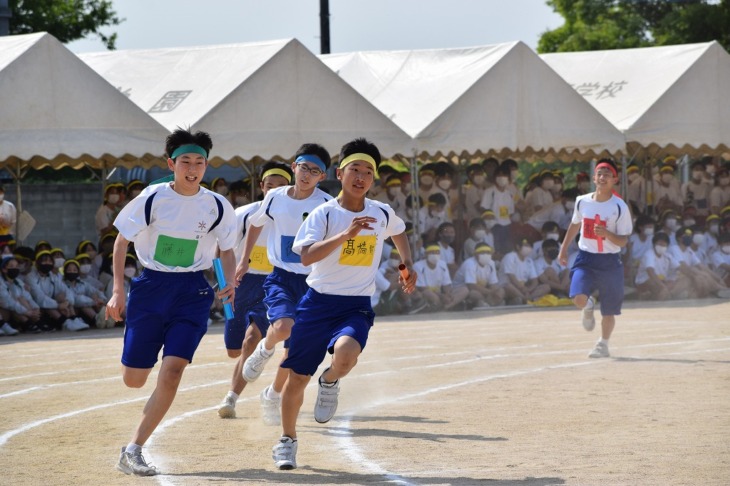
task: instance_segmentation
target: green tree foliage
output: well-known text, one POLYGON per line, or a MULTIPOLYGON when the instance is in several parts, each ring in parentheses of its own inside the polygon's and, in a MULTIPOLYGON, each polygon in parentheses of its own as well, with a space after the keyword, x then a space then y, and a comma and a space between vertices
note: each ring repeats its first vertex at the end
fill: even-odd
POLYGON ((44 31, 50 33, 60 41, 66 43, 92 35, 97 35, 110 51, 115 49, 116 33, 105 35, 100 29, 107 26, 119 25, 124 19, 120 19, 112 8, 112 0, 8 0, 12 16, 10 20, 10 34, 24 34, 44 31))
POLYGON ((702 42, 717 40, 726 50, 730 50, 730 0, 713 1, 709 0, 547 0, 547 4, 565 19, 565 23, 557 29, 543 33, 538 44, 538 53, 617 49, 702 42))

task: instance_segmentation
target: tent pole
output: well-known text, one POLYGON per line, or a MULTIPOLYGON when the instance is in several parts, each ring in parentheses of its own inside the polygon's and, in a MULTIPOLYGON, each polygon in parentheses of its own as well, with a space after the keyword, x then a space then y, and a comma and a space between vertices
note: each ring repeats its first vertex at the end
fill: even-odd
POLYGON ((21 163, 19 160, 17 163, 17 173, 13 173, 11 170, 11 174, 15 177, 16 185, 16 204, 17 212, 22 213, 21 185, 20 181, 21 179, 21 163))
MULTIPOLYGON (((420 239, 419 216, 420 208, 418 197, 420 186, 418 177, 416 152, 414 148, 410 166, 412 189, 410 196, 411 200, 412 220, 413 228, 417 243, 420 239)), ((412 258, 415 262, 416 257, 415 250, 416 250, 415 245, 411 248, 412 258)))

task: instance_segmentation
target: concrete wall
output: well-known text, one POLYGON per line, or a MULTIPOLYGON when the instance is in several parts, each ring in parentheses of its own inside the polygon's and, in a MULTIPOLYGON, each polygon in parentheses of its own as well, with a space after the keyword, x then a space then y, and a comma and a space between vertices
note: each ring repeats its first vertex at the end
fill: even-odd
MULTIPOLYGON (((36 221, 36 226, 23 243, 27 246, 34 247, 39 240, 49 241, 53 246, 62 248, 67 258, 74 255, 76 246, 80 241, 88 239, 97 244, 98 238, 95 227, 95 214, 102 202, 102 183, 89 183, 87 184, 33 184, 21 185, 21 194, 22 208, 30 213, 36 221)), ((4 184, 5 198, 17 206, 16 188, 14 184, 4 184)))

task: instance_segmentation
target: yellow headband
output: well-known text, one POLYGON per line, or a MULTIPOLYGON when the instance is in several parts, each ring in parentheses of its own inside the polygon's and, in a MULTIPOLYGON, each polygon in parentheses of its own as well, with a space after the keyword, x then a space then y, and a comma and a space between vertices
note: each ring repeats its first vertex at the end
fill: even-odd
POLYGON ((475 254, 488 253, 492 254, 494 250, 489 246, 487 245, 483 246, 481 246, 475 249, 475 254))
POLYGON ((437 245, 428 245, 425 249, 426 252, 433 251, 439 251, 440 253, 440 247, 437 245))
POLYGON ((353 153, 341 161, 339 169, 343 169, 347 165, 355 161, 362 161, 367 163, 371 165, 374 171, 376 168, 376 163, 374 159, 370 155, 362 153, 353 153))
POLYGON ((291 178, 290 174, 282 169, 278 168, 274 168, 268 170, 263 173, 262 178, 261 176, 262 181, 267 177, 273 175, 278 175, 283 177, 288 181, 286 182, 291 183, 291 178))

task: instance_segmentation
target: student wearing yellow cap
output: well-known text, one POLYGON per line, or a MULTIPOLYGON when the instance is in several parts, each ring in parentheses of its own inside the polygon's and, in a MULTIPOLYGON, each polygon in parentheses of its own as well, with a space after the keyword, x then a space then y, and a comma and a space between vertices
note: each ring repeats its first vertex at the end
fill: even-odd
POLYGON ((470 291, 465 287, 453 287, 448 264, 441 256, 441 246, 437 244, 431 244, 425 247, 426 258, 415 263, 414 268, 419 276, 417 287, 429 304, 429 311, 450 310, 460 305, 467 297, 470 291))

